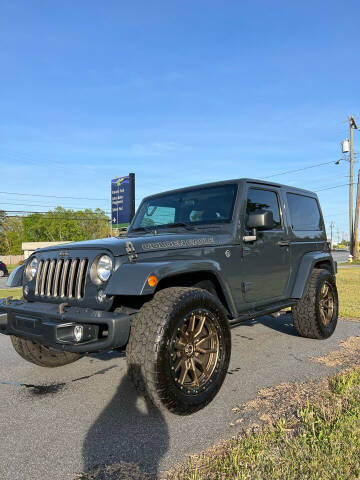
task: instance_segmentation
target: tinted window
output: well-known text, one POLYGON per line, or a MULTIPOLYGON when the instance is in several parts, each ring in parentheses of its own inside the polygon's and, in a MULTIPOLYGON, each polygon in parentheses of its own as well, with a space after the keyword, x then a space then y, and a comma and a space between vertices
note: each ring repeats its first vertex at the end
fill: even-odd
POLYGON ((273 216, 274 223, 274 227, 281 227, 281 223, 280 212, 277 194, 273 191, 250 188, 248 193, 247 206, 247 214, 260 210, 272 212, 273 216))
POLYGON ((227 184, 223 186, 199 188, 188 190, 181 192, 150 197, 144 201, 136 215, 131 230, 144 227, 157 227, 180 223, 184 223, 196 225, 202 224, 231 222, 237 188, 237 184, 227 184))
POLYGON ((162 224, 168 224, 175 223, 175 208, 171 207, 161 206, 155 206, 146 210, 141 225, 144 226, 148 226, 162 224))
POLYGON ((287 197, 292 227, 295 230, 321 230, 322 227, 321 222, 321 217, 317 201, 313 198, 297 194, 288 193, 287 197))

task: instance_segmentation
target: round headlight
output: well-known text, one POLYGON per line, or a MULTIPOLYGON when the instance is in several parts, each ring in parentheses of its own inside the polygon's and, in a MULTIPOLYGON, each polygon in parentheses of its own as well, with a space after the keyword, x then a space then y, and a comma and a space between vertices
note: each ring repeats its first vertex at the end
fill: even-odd
POLYGON ((38 268, 38 262, 37 258, 33 258, 27 267, 27 275, 29 279, 31 279, 35 278, 38 268))
POLYGON ((97 274, 100 280, 103 282, 107 281, 110 277, 112 271, 113 265, 112 259, 107 255, 104 255, 99 258, 97 265, 97 274))

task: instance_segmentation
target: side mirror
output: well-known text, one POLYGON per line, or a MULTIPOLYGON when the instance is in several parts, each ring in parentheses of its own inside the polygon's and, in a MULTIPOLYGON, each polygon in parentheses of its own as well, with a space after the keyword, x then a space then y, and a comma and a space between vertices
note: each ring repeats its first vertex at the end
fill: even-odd
POLYGON ((272 229, 274 226, 273 214, 269 211, 267 211, 259 210, 249 214, 249 216, 247 224, 248 228, 253 229, 272 229))
POLYGON ((243 241, 248 242, 256 241, 257 237, 257 230, 268 229, 272 229, 274 226, 273 216, 272 212, 262 210, 258 210, 249 214, 247 225, 252 231, 252 235, 248 235, 243 237, 243 241))

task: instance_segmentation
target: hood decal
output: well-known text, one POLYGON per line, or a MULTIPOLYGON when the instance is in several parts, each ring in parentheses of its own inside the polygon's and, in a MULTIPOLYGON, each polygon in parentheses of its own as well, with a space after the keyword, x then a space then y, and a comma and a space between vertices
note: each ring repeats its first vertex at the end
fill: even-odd
POLYGON ((163 241, 144 243, 142 245, 142 249, 147 251, 149 250, 153 250, 177 248, 195 247, 202 246, 211 245, 215 245, 215 241, 214 237, 203 237, 201 238, 196 238, 167 241, 163 241))

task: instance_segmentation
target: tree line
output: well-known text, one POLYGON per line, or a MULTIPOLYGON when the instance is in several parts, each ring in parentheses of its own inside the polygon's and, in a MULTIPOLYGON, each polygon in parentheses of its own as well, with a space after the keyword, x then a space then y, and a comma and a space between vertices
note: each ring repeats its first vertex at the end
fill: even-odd
POLYGON ((21 246, 22 242, 33 242, 72 241, 79 241, 106 237, 109 233, 109 217, 100 209, 88 209, 75 211, 61 207, 56 207, 55 209, 44 213, 38 213, 25 216, 7 216, 5 212, 0 210, 0 255, 14 255, 21 254, 22 250, 21 246))

